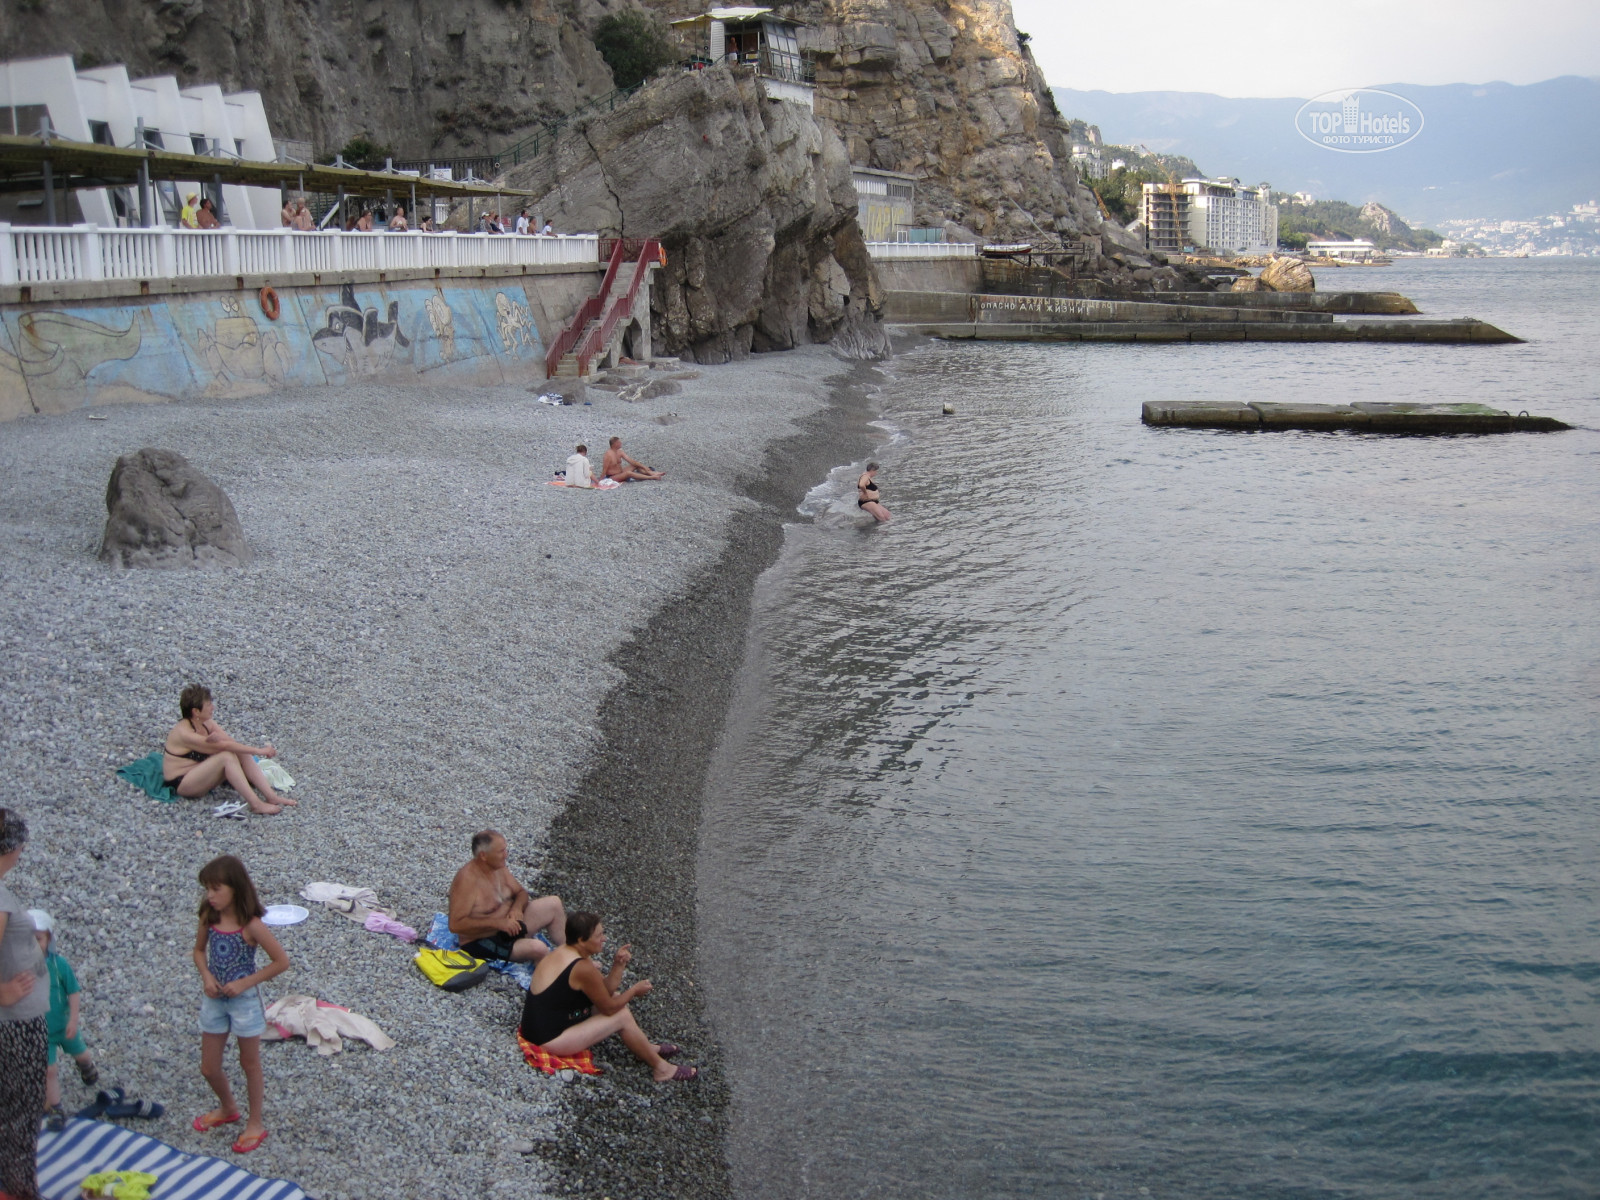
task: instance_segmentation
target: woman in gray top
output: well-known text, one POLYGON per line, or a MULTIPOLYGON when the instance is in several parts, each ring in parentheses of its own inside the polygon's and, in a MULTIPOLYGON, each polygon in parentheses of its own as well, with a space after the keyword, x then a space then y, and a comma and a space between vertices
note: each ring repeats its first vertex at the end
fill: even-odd
MULTIPOLYGON (((46 1021, 50 1000, 45 961, 25 905, 0 881, 0 1191, 19 1200, 37 1200, 36 1163, 38 1124, 44 1104, 46 1065, 46 1021)), ((27 839, 27 827, 18 812, 0 807, 0 880, 17 865, 27 839)))

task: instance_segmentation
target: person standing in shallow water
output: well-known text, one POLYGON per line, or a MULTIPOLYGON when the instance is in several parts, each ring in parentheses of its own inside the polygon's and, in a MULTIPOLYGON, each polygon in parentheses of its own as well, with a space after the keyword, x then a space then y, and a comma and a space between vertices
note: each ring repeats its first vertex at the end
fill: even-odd
POLYGON ((857 481, 858 497, 858 508, 865 510, 880 523, 888 523, 891 519, 891 515, 881 502, 879 489, 875 481, 875 476, 879 469, 879 464, 870 461, 857 481))

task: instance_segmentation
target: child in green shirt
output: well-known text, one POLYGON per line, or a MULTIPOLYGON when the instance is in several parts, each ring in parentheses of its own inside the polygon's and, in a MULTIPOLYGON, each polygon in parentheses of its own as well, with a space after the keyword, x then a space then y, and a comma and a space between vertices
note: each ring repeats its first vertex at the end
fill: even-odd
POLYGON ((79 1031, 80 986, 70 965, 54 948, 55 923, 49 912, 34 908, 30 912, 40 946, 45 954, 50 986, 50 1010, 47 1018, 48 1062, 46 1081, 46 1109, 55 1119, 61 1119, 61 1093, 56 1061, 58 1050, 63 1050, 73 1058, 83 1083, 88 1086, 98 1080, 98 1071, 79 1031))

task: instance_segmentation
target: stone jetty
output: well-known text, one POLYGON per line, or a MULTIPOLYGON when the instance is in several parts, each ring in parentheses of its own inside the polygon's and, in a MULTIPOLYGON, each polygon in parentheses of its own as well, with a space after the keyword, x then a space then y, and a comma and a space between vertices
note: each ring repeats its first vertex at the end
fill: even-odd
POLYGON ((1348 405, 1282 402, 1176 401, 1145 401, 1141 418, 1146 425, 1235 430, 1293 430, 1342 431, 1420 435, 1475 434, 1561 431, 1572 427, 1556 419, 1500 410, 1478 403, 1436 404, 1400 402, 1359 402, 1348 405))
POLYGON ((901 290, 886 292, 884 317, 896 331, 955 340, 1130 342, 1189 342, 1250 341, 1364 343, 1507 344, 1523 340, 1478 318, 1436 319, 1406 317, 1416 309, 1407 298, 1391 293, 1375 293, 1363 301, 1350 292, 1319 298, 1317 293, 1220 293, 1203 298, 1192 292, 1158 300, 1143 295, 1138 300, 901 290))

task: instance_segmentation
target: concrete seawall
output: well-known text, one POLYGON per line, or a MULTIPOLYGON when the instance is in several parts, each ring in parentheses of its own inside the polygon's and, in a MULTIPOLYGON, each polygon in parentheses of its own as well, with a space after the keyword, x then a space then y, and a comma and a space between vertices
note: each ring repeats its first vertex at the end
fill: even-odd
POLYGON ((547 344, 598 285, 599 268, 586 265, 461 271, 351 272, 334 275, 55 285, 14 290, 0 302, 0 420, 118 402, 165 402, 181 398, 254 396, 285 386, 320 386, 378 379, 476 386, 543 380, 547 344), (269 283, 276 291, 279 313, 270 315, 259 291, 269 283))

